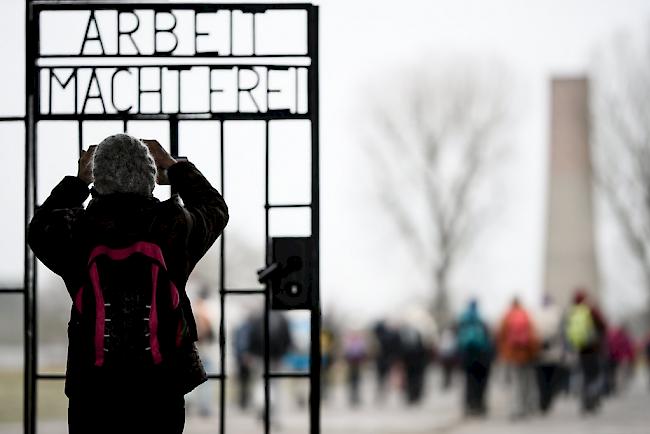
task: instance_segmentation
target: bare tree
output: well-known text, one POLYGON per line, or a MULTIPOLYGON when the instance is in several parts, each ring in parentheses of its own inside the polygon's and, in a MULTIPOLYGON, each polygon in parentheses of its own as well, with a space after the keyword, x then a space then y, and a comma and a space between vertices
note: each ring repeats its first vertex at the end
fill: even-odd
POLYGON ((491 201, 486 196, 486 181, 502 146, 509 111, 507 75, 501 65, 455 62, 443 65, 439 64, 419 65, 396 72, 375 87, 371 98, 366 149, 374 166, 381 189, 380 200, 401 233, 415 262, 422 269, 434 292, 432 308, 437 318, 443 321, 449 318, 449 284, 453 270, 486 222, 486 214, 491 201))
POLYGON ((609 206, 624 236, 626 244, 639 266, 647 293, 647 308, 650 313, 650 33, 644 41, 620 37, 601 53, 596 63, 592 81, 592 134, 594 146, 593 159, 597 190, 609 206))

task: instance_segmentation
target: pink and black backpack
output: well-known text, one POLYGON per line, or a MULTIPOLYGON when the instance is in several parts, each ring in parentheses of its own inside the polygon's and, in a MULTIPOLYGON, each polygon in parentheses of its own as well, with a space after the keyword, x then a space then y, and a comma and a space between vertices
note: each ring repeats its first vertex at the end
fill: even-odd
POLYGON ((170 278, 161 249, 158 245, 145 241, 139 241, 120 248, 98 245, 92 249, 88 259, 84 282, 73 299, 74 310, 79 319, 78 333, 85 360, 96 367, 123 367, 128 368, 160 365, 175 354, 175 349, 181 346, 187 333, 187 326, 181 308, 178 289, 170 278))

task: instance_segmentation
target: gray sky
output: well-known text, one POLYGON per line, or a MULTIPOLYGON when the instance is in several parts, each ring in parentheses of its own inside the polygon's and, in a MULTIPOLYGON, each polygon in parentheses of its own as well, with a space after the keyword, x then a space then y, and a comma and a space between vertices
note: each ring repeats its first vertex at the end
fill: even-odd
MULTIPOLYGON (((374 183, 360 145, 361 138, 357 126, 365 107, 361 88, 398 64, 415 64, 433 59, 458 58, 498 59, 513 70, 513 89, 520 117, 512 125, 512 149, 500 175, 499 215, 480 240, 482 249, 473 251, 452 281, 455 302, 460 303, 471 294, 490 301, 488 310, 495 315, 516 291, 535 301, 541 290, 544 247, 549 79, 556 75, 585 75, 594 51, 622 31, 638 33, 648 26, 650 3, 642 0, 555 0, 551 1, 483 0, 370 1, 330 0, 320 2, 321 125, 322 289, 323 305, 363 316, 389 311, 409 300, 427 295, 427 289, 407 259, 398 237, 373 201, 374 183)), ((8 211, 18 206, 20 212, 3 212, 2 245, 16 246, 0 252, 0 282, 21 279, 21 214, 22 174, 20 130, 13 126, 0 126, 3 161, 20 161, 4 165, 0 198, 8 211)), ((3 0, 0 18, 0 53, 5 61, 0 76, 0 114, 23 114, 23 29, 22 0, 3 0)), ((622 312, 636 307, 642 291, 633 283, 625 285, 625 297, 604 297, 612 310, 622 312)), ((58 168, 43 176, 43 182, 53 185, 61 174, 75 169, 74 156, 66 162, 57 158, 59 147, 50 152, 58 168)), ((259 191, 247 184, 246 177, 235 174, 231 185, 239 185, 238 193, 255 196, 259 191)), ((258 164, 254 150, 235 155, 241 164, 258 164)), ((65 131, 52 131, 51 145, 60 144, 65 131)), ((257 233, 246 235, 247 217, 240 218, 242 236, 256 239, 257 233)), ((605 288, 610 295, 620 282, 608 277, 605 288)), ((217 179, 217 172, 206 169, 212 179, 217 179)), ((74 151, 74 145, 61 145, 70 152, 74 151)), ((278 194, 291 184, 283 183, 278 194)))
MULTIPOLYGON (((344 292, 351 306, 357 306, 377 291, 376 303, 389 308, 404 299, 404 293, 423 294, 428 290, 414 278, 406 256, 391 248, 400 242, 381 215, 342 211, 368 201, 373 181, 365 172, 365 157, 360 151, 354 123, 364 103, 354 97, 357 87, 383 68, 402 62, 414 63, 423 58, 456 57, 499 58, 514 71, 513 86, 521 117, 512 125, 513 147, 504 169, 501 192, 498 197, 500 214, 481 240, 480 251, 473 251, 462 269, 456 275, 453 283, 458 303, 471 294, 490 301, 488 308, 494 316, 515 292, 523 293, 532 303, 541 291, 544 248, 548 124, 548 99, 549 79, 554 76, 586 74, 595 51, 621 32, 637 34, 647 27, 650 4, 640 1, 448 1, 402 2, 394 9, 388 2, 328 2, 322 8, 322 47, 323 155, 324 231, 330 230, 324 238, 324 268, 338 271, 324 276, 326 301, 344 292), (331 34, 327 32, 329 22, 337 22, 331 34), (373 230, 376 236, 362 236, 373 230), (327 165, 331 161, 338 169, 327 165)), ((613 273, 610 256, 600 260, 605 268, 605 300, 612 311, 621 312, 637 307, 643 291, 632 281, 623 282, 613 273)), ((625 261, 618 270, 618 275, 630 275, 625 261)))

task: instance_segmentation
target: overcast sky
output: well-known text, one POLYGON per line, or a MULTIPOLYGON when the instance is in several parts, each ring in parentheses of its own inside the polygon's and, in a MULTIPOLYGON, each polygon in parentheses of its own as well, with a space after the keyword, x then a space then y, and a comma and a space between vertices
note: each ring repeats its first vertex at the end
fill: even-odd
MULTIPOLYGON (((499 202, 500 213, 462 269, 455 276, 456 301, 461 302, 469 295, 479 295, 493 315, 503 308, 512 294, 523 293, 531 303, 537 301, 542 289, 545 225, 547 172, 549 79, 556 76, 575 76, 587 74, 595 53, 619 34, 627 33, 641 38, 650 21, 650 3, 641 1, 505 1, 432 1, 391 3, 387 2, 326 2, 321 9, 322 31, 321 42, 323 122, 324 208, 324 230, 330 229, 324 239, 324 269, 346 270, 324 276, 326 300, 332 300, 335 294, 353 294, 360 303, 376 290, 381 296, 373 299, 387 307, 399 302, 407 291, 421 294, 427 290, 408 277, 412 274, 405 256, 396 254, 391 246, 397 242, 380 217, 370 218, 361 211, 350 213, 342 211, 365 201, 373 178, 353 176, 364 167, 365 158, 362 153, 349 151, 359 149, 353 118, 363 109, 363 101, 354 101, 355 89, 378 70, 402 62, 417 63, 418 59, 451 56, 501 59, 514 71, 513 89, 520 116, 513 128, 513 149, 508 159, 500 186, 504 189, 494 200, 499 202), (375 236, 355 237, 374 230, 375 236)), ((620 277, 632 274, 627 262, 607 266, 613 255, 604 255, 604 302, 612 312, 621 313, 638 307, 643 292, 639 286, 620 277)), ((601 223, 600 244, 613 245, 606 235, 601 223)))
MULTIPOLYGON (((386 312, 414 298, 420 299, 429 291, 414 273, 397 235, 373 203, 374 182, 363 151, 357 126, 365 107, 362 89, 387 70, 401 64, 411 65, 432 59, 460 58, 499 59, 513 71, 513 90, 520 115, 512 127, 512 149, 500 176, 499 215, 480 240, 482 248, 472 251, 465 265, 453 278, 454 300, 460 304, 469 294, 492 300, 487 309, 498 313, 513 293, 520 293, 533 302, 541 291, 544 249, 549 80, 555 76, 585 75, 595 51, 621 32, 640 33, 650 24, 650 2, 639 0, 562 0, 520 1, 516 0, 384 1, 327 0, 320 3, 322 270, 322 296, 325 307, 370 316, 386 312)), ((0 262, 0 280, 10 283, 20 279, 22 173, 20 131, 16 126, 0 126, 2 161, 15 161, 19 164, 3 164, 0 198, 3 203, 0 262)), ((0 18, 0 53, 4 60, 0 78, 0 114, 23 114, 23 0, 3 0, 0 18)), ((610 309, 621 312, 634 308, 640 300, 641 289, 629 284, 620 304, 605 296, 610 309)), ((74 170, 74 155, 43 180, 53 186, 60 174, 74 170)), ((53 149, 51 155, 74 153, 75 144, 53 149)), ((246 192, 245 176, 232 175, 242 183, 242 192, 246 192)), ((611 294, 614 280, 609 279, 605 289, 611 294)), ((50 138, 53 146, 62 139, 58 135, 50 138)))

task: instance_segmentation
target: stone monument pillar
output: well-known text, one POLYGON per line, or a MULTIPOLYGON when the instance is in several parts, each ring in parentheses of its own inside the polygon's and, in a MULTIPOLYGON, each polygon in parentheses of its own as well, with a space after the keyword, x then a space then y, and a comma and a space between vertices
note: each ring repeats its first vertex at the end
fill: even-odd
POLYGON ((549 184, 547 208, 547 232, 545 278, 543 290, 552 295, 556 302, 566 305, 577 287, 582 287, 596 299, 598 292, 598 274, 595 249, 592 171, 589 138, 589 127, 588 80, 584 78, 554 78, 551 83, 551 119, 549 173, 549 184))

